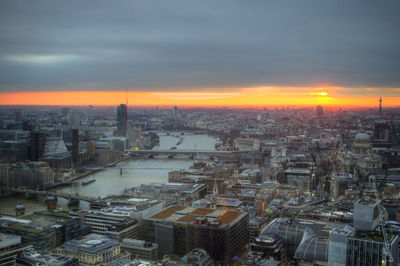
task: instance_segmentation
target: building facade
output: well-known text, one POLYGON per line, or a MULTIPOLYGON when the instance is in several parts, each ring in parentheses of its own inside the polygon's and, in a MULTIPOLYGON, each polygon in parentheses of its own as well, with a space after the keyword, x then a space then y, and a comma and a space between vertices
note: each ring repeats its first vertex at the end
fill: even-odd
POLYGON ((128 125, 127 118, 128 117, 127 112, 127 107, 125 104, 121 104, 121 105, 117 107, 117 136, 126 137, 127 135, 127 129, 128 125))
POLYGON ((91 226, 91 232, 94 233, 106 235, 111 238, 121 242, 125 238, 138 238, 140 235, 139 224, 137 220, 129 217, 109 214, 108 215, 100 212, 94 211, 81 211, 77 212, 70 212, 69 216, 72 218, 78 219, 84 224, 91 226))
POLYGON ((145 239, 159 244, 159 255, 170 255, 174 254, 182 256, 195 248, 199 248, 203 249, 215 260, 222 263, 228 263, 232 257, 239 255, 240 251, 248 242, 249 235, 248 230, 248 213, 244 212, 189 207, 171 206, 156 214, 144 220, 143 225, 145 239))
POLYGON ((95 234, 89 234, 82 237, 65 242, 62 246, 56 249, 56 253, 63 256, 72 257, 78 259, 80 264, 85 265, 85 264, 92 265, 110 265, 114 261, 120 257, 120 244, 116 241, 109 238, 103 235, 95 234))

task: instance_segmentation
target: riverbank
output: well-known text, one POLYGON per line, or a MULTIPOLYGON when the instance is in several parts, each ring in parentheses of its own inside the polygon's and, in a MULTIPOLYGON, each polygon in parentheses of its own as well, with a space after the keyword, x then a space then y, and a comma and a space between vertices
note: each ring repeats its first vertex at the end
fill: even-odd
MULTIPOLYGON (((176 158, 172 159, 164 158, 157 158, 153 159, 125 157, 119 160, 86 172, 78 174, 73 180, 77 180, 85 178, 95 178, 96 182, 83 186, 78 182, 73 182, 71 185, 59 186, 53 189, 60 192, 73 194, 78 193, 83 196, 102 197, 116 196, 121 194, 124 189, 151 183, 164 183, 168 182, 168 172, 173 171, 188 170, 193 164, 193 160, 186 158, 176 158)), ((45 198, 40 196, 36 199, 24 199, 23 195, 13 195, 1 200, 0 208, 0 212, 14 214, 16 204, 21 201, 25 205, 27 213, 46 209, 45 198)), ((184 139, 177 149, 198 149, 211 150, 215 149, 215 144, 219 139, 208 135, 194 135, 187 133, 182 136, 184 139)), ((160 145, 153 149, 169 149, 177 144, 178 139, 175 137, 160 134, 160 145)), ((60 198, 57 203, 57 207, 66 207, 69 201, 60 198)), ((88 204, 81 202, 80 208, 89 208, 88 204)), ((178 134, 178 132, 171 132, 171 134, 178 134)))

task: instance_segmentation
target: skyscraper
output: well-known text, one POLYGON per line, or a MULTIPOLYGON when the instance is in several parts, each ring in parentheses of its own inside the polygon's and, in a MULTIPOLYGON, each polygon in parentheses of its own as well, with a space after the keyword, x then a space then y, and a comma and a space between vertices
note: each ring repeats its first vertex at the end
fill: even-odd
POLYGON ((78 163, 79 151, 79 134, 78 129, 72 129, 72 155, 73 161, 75 165, 76 167, 78 163))
POLYGON ((323 106, 318 105, 316 108, 316 113, 317 117, 323 117, 323 106))
POLYGON ((126 137, 127 133, 127 107, 125 104, 121 104, 117 109, 117 136, 121 136, 126 137))
POLYGON ((30 142, 29 155, 29 159, 32 161, 39 161, 40 159, 43 155, 45 149, 46 137, 44 133, 35 132, 31 132, 30 142))

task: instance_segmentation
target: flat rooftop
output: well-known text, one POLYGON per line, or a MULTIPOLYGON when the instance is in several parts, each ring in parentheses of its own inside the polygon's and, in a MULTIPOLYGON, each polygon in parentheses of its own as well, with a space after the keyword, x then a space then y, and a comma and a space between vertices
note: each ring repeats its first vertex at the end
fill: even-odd
POLYGON ((216 205, 221 206, 232 207, 236 207, 236 208, 241 206, 243 202, 242 201, 238 199, 228 198, 218 198, 216 202, 216 205))
POLYGON ((64 249, 77 252, 81 252, 91 254, 95 254, 102 251, 113 247, 120 244, 116 241, 111 239, 106 236, 92 233, 66 242, 61 246, 61 249, 64 249))
POLYGON ((36 265, 68 265, 74 261, 74 258, 59 255, 52 253, 51 253, 44 251, 39 251, 32 249, 26 249, 22 255, 23 259, 27 260, 35 264, 36 265))
POLYGON ((170 206, 164 209, 160 212, 150 217, 149 219, 158 220, 162 220, 174 222, 191 223, 194 219, 199 218, 207 218, 208 221, 212 221, 219 222, 222 224, 229 225, 235 222, 236 219, 245 215, 245 212, 216 209, 199 208, 193 207, 170 206))
POLYGON ((0 233, 0 250, 7 247, 14 245, 16 245, 21 244, 21 238, 20 236, 8 234, 0 233))
POLYGON ((0 217, 0 226, 11 228, 19 231, 34 232, 39 232, 53 228, 61 227, 71 221, 71 219, 66 217, 59 217, 43 215, 38 213, 34 213, 29 215, 23 216, 19 218, 9 217, 6 216, 0 217))

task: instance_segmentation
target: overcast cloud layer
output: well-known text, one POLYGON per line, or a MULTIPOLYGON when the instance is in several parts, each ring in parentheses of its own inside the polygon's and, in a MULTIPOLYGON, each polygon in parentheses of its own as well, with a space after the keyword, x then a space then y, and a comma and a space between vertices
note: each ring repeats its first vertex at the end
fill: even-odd
POLYGON ((347 87, 400 87, 400 1, 320 1, 236 1, 232 0, 170 1, 101 1, 97 0, 89 1, 40 1, 1 0, 0 5, 0 91, 107 90, 120 90, 126 87, 137 91, 178 90, 196 90, 200 88, 223 89, 258 86, 316 86, 327 85, 347 87))

